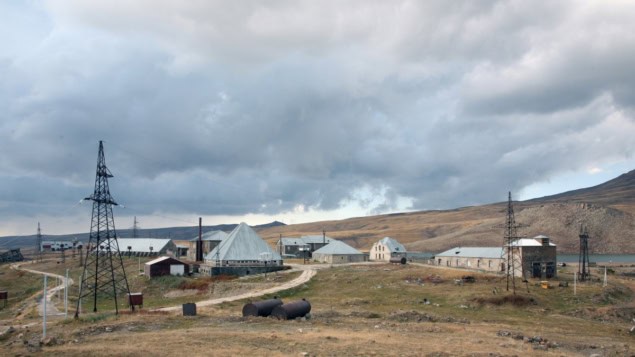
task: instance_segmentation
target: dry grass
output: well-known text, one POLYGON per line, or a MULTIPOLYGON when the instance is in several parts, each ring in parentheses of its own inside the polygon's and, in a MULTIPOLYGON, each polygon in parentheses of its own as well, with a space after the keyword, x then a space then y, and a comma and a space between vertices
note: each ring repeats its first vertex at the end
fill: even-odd
MULTIPOLYGON (((504 223, 506 208, 506 204, 494 204, 444 211, 428 211, 353 218, 337 221, 326 221, 265 228, 257 232, 272 245, 277 241, 280 234, 289 237, 311 234, 320 234, 324 228, 329 236, 341 240, 361 250, 369 250, 373 243, 386 236, 394 238, 404 244, 409 251, 439 252, 458 246, 499 246, 502 241, 503 230, 496 227, 504 223)), ((594 239, 591 246, 592 253, 622 254, 635 253, 635 240, 630 239, 635 228, 635 220, 631 212, 635 212, 635 204, 608 207, 566 202, 529 202, 515 204, 516 220, 528 226, 519 233, 531 237, 541 234, 549 235, 558 246, 559 252, 577 253, 579 249, 579 240, 578 236, 580 224, 585 223, 589 228, 594 239)))
MULTIPOLYGON (((285 292, 283 299, 288 302, 305 296, 312 304, 312 318, 305 321, 281 321, 265 318, 242 318, 241 313, 243 302, 234 302, 199 309, 199 315, 195 317, 149 313, 113 315, 103 314, 91 319, 87 316, 78 321, 59 322, 49 328, 50 333, 64 341, 61 345, 43 348, 47 355, 154 355, 168 355, 186 352, 190 355, 238 355, 289 356, 306 352, 310 355, 397 355, 404 356, 449 355, 553 355, 626 354, 633 340, 626 331, 632 292, 614 278, 610 289, 604 289, 598 284, 579 285, 577 295, 573 296, 572 288, 541 289, 530 283, 530 292, 518 293, 515 299, 506 294, 492 295, 492 287, 504 292, 505 281, 496 276, 477 274, 475 284, 455 285, 454 281, 464 275, 464 271, 415 266, 372 265, 341 267, 322 270, 308 284, 285 292), (517 336, 538 336, 556 343, 545 351, 533 349, 538 345, 524 341, 517 336), (435 275, 441 279, 435 284, 424 279, 435 275), (613 298, 602 302, 595 301, 606 294, 613 298), (609 320, 597 320, 600 312, 609 320), (422 304, 425 296, 432 304, 422 304)), ((4 344, 9 354, 18 354, 27 352, 25 345, 15 335, 4 344)), ((37 330, 26 333, 26 339, 37 337, 37 330)), ((244 284, 237 280, 227 284, 244 284)))

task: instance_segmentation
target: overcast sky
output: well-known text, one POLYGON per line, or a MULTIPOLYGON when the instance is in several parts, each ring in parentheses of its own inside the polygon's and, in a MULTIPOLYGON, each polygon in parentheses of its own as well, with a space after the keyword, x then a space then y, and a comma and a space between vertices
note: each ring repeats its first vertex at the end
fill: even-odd
POLYGON ((195 224, 200 215, 206 224, 244 222, 256 224, 276 219, 289 223, 409 210, 452 208, 506 200, 507 190, 524 199, 596 184, 634 168, 635 132, 635 3, 628 1, 298 1, 79 1, 0 1, 0 235, 34 234, 39 220, 46 234, 82 232, 90 229, 90 202, 76 203, 93 192, 98 141, 104 140, 106 163, 115 177, 110 180, 111 195, 126 208, 115 208, 116 228, 130 228, 135 214, 144 228, 195 224))

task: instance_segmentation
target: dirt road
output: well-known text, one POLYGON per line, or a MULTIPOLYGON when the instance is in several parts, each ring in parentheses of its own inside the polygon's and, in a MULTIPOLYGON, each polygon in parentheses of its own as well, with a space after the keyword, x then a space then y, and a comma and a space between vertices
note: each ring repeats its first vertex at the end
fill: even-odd
MULTIPOLYGON (((46 312, 47 316, 64 316, 64 312, 60 312, 52 301, 52 299, 56 293, 63 294, 63 290, 65 287, 69 287, 75 282, 70 278, 66 279, 65 277, 60 275, 21 267, 24 263, 11 264, 11 269, 20 270, 35 274, 45 275, 52 279, 48 279, 49 288, 47 288, 46 305, 46 312), (53 286, 55 281, 61 282, 58 286, 53 286)), ((38 310, 39 316, 44 316, 44 299, 40 299, 38 303, 38 310)))
MULTIPOLYGON (((281 291, 293 288, 309 281, 316 273, 317 269, 325 268, 329 266, 299 265, 292 265, 293 269, 290 271, 302 270, 302 274, 298 277, 292 280, 277 286, 265 289, 258 290, 238 295, 227 297, 201 301, 196 303, 198 307, 210 306, 219 304, 226 302, 256 297, 281 291)), ((156 309, 153 311, 164 311, 173 312, 182 310, 182 305, 175 306, 156 309)))

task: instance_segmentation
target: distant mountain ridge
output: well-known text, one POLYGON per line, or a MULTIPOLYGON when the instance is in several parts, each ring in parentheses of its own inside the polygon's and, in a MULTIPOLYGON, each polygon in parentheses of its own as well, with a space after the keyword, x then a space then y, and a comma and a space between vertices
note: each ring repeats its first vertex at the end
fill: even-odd
POLYGON ((541 202, 565 202, 588 203, 607 206, 635 206, 635 170, 632 170, 604 183, 591 187, 574 190, 566 192, 525 201, 526 203, 541 202))
MULTIPOLYGON (((198 236, 198 226, 189 226, 187 227, 176 227, 145 229, 138 229, 138 236, 145 238, 167 238, 177 240, 188 240, 198 236)), ((0 249, 18 248, 35 246, 36 242, 36 235, 30 235, 26 236, 10 236, 0 237, 0 249)), ((76 234, 53 235, 43 234, 43 240, 50 240, 69 241, 75 238, 83 242, 87 242, 89 238, 89 233, 78 233, 76 234)), ((220 230, 228 233, 234 229, 239 224, 222 224, 210 226, 202 226, 203 233, 215 230, 220 230)), ((117 229, 117 236, 120 238, 132 238, 133 234, 133 229, 117 229)), ((253 226, 254 229, 258 229, 276 227, 285 225, 285 223, 275 221, 265 224, 253 226)))

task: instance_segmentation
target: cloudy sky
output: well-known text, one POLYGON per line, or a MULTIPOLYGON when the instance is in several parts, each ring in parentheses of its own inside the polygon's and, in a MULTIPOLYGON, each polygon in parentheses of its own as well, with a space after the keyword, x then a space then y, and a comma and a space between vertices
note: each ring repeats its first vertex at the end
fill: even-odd
POLYGON ((276 219, 289 223, 409 210, 440 209, 502 201, 509 190, 522 199, 593 185, 635 168, 635 70, 635 4, 629 1, 295 1, 116 1, 34 1, 0 0, 0 235, 34 234, 39 220, 47 234, 88 231, 90 224, 90 202, 77 204, 93 190, 98 141, 104 140, 107 165, 115 176, 109 183, 114 198, 126 207, 115 208, 117 228, 130 228, 135 215, 143 228, 194 224, 201 215, 205 224, 247 222, 254 225, 276 219))

